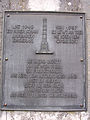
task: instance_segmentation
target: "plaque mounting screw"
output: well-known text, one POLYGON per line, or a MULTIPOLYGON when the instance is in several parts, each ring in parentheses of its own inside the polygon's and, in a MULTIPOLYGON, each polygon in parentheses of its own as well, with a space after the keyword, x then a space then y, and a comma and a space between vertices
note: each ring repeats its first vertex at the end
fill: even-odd
POLYGON ((6 107, 7 105, 5 102, 4 106, 6 107))
POLYGON ((83 59, 79 60, 82 62, 83 62, 83 59))
POLYGON ((5 58, 5 61, 8 61, 8 58, 5 58))
POLYGON ((8 14, 7 17, 10 17, 10 14, 8 14))
POLYGON ((81 104, 80 107, 83 107, 83 104, 81 104))
POLYGON ((83 17, 84 16, 80 16, 81 20, 83 17))

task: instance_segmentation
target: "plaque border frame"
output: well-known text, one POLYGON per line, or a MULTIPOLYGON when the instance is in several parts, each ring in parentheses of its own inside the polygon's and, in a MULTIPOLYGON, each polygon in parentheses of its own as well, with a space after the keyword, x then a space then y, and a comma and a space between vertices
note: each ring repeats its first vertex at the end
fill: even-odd
MULTIPOLYGON (((15 110, 20 111, 39 111, 52 112, 50 111, 55 112, 59 112, 57 111, 64 112, 70 112, 68 111, 73 112, 71 111, 75 112, 82 111, 87 111, 88 102, 87 104, 88 98, 88 63, 87 56, 88 56, 87 52, 88 54, 87 49, 87 40, 86 31, 87 33, 86 28, 86 13, 84 12, 62 12, 46 11, 16 11, 6 10, 8 11, 4 11, 3 16, 3 27, 1 28, 3 28, 2 32, 3 30, 2 35, 2 58, 1 63, 2 69, 1 76, 2 80, 1 78, 0 83, 2 84, 0 88, 1 91, 0 96, 2 100, 0 100, 0 110, 4 111, 3 110, 9 111, 7 110, 13 111, 17 111, 15 110), (83 45, 84 49, 85 63, 85 70, 84 68, 85 76, 85 80, 83 86, 84 84, 84 92, 83 90, 84 97, 83 102, 84 102, 83 106, 84 105, 83 107, 77 105, 73 106, 67 106, 59 107, 61 106, 55 107, 56 106, 50 107, 46 107, 48 106, 42 107, 29 108, 28 106, 24 107, 26 106, 9 105, 11 106, 4 105, 6 104, 6 102, 3 106, 3 102, 4 96, 3 97, 4 92, 3 88, 4 82, 3 77, 4 79, 4 74, 3 65, 5 61, 5 58, 3 57, 4 51, 4 39, 5 23, 5 14, 7 14, 7 13, 11 14, 15 13, 14 14, 18 13, 16 14, 23 13, 21 14, 26 13, 40 14, 38 15, 43 14, 49 14, 47 15, 52 14, 53 16, 53 14, 57 15, 55 14, 66 14, 79 15, 85 17, 83 18, 84 28, 83 26, 84 30, 83 29, 84 33, 84 38, 83 36, 84 42, 84 47, 83 45)), ((83 49, 82 50, 83 52, 83 49)))

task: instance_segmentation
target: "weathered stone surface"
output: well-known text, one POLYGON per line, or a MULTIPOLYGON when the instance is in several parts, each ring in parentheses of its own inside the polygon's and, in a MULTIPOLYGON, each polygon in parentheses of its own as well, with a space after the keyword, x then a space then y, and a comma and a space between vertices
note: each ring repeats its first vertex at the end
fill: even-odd
POLYGON ((0 0, 0 12, 5 11, 3 10, 8 10, 9 8, 9 0, 0 0))
POLYGON ((3 16, 2 12, 1 11, 0 14, 0 20, 3 16))
POLYGON ((30 112, 15 112, 11 111, 13 112, 7 112, 7 120, 29 120, 30 118, 30 112))
POLYGON ((10 0, 10 4, 9 2, 10 6, 10 9, 13 10, 29 10, 27 9, 28 1, 29 0, 10 0))
POLYGON ((28 3, 28 7, 30 10, 34 10, 39 11, 37 10, 46 11, 59 11, 60 6, 61 2, 58 0, 37 0, 39 1, 35 0, 29 0, 28 3))
POLYGON ((90 19, 90 1, 88 0, 81 0, 82 6, 82 11, 86 13, 87 20, 88 19, 90 19))
POLYGON ((81 112, 80 119, 81 120, 89 120, 89 113, 81 112))
MULTIPOLYGON (((7 116, 7 120, 30 120, 28 119, 33 120, 80 120, 80 113, 76 112, 78 113, 70 113, 56 112, 8 112, 7 116)), ((85 115, 86 117, 86 113, 84 113, 85 115)))
POLYGON ((85 21, 87 22, 86 25, 87 38, 87 42, 90 42, 90 20, 85 21))
POLYGON ((81 0, 20 0, 14 1, 16 0, 10 0, 10 9, 15 10, 28 10, 43 11, 78 11, 82 10, 82 5, 80 1, 81 0))
POLYGON ((60 5, 60 10, 71 11, 78 11, 82 10, 82 5, 80 1, 81 0, 60 0, 61 4, 60 5), (63 9, 62 10, 62 8, 63 8, 63 9))
POLYGON ((0 110, 0 120, 6 120, 7 116, 6 118, 6 111, 2 112, 0 110))
POLYGON ((89 120, 89 114, 85 112, 77 113, 79 112, 73 113, 75 112, 66 112, 68 113, 64 112, 8 112, 7 115, 7 120, 89 120))

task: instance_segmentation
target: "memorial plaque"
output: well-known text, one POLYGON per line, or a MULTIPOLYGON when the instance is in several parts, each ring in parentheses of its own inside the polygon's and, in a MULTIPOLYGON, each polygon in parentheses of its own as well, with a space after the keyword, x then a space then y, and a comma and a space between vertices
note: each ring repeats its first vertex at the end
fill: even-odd
POLYGON ((52 111, 73 111, 86 110, 86 50, 85 27, 85 13, 71 13, 49 12, 23 12, 5 11, 4 22, 3 43, 2 74, 3 89, 2 98, 2 110, 31 110, 52 111))

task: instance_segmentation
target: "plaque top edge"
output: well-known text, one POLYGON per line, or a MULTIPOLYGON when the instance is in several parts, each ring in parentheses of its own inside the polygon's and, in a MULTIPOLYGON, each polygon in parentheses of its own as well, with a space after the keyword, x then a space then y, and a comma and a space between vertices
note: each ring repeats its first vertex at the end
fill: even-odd
POLYGON ((58 14, 78 14, 76 15, 81 14, 85 15, 87 13, 83 12, 71 12, 73 11, 68 12, 60 11, 62 12, 58 11, 15 11, 9 10, 5 10, 4 13, 38 13, 36 14, 40 13, 44 14, 42 13, 46 13, 49 14, 47 13, 51 14, 55 14, 53 13, 58 14))

